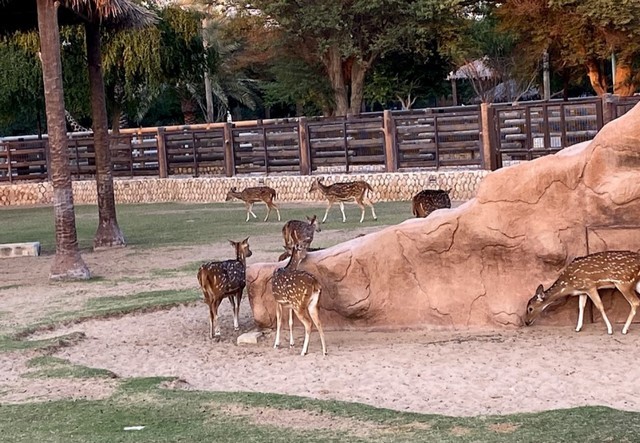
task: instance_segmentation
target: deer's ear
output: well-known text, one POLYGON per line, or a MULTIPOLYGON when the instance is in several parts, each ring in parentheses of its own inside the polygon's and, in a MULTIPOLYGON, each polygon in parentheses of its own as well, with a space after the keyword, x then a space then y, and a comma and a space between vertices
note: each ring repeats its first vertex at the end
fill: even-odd
POLYGON ((228 240, 231 245, 235 247, 237 244, 237 243, 232 240, 228 240))
POLYGON ((537 288, 536 291, 537 300, 542 301, 544 300, 544 289, 541 283, 537 288))
POLYGON ((243 239, 241 243, 246 244, 248 243, 249 237, 245 238, 244 241, 243 239))

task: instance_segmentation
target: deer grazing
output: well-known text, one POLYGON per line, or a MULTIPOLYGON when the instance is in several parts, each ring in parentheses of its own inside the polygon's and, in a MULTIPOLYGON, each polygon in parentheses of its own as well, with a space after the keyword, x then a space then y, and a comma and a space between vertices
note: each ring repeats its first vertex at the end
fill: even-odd
POLYGON ((230 201, 234 198, 244 201, 247 211, 246 222, 248 222, 250 215, 257 219, 257 217, 252 210, 254 203, 261 201, 265 203, 268 210, 264 222, 268 220, 271 210, 275 208, 279 222, 281 218, 278 206, 273 203, 273 201, 276 197, 276 191, 272 188, 265 186, 259 187, 249 187, 240 192, 234 187, 229 190, 226 197, 226 201, 230 201))
POLYGON ((437 209, 446 208, 451 208, 451 203, 449 195, 450 190, 423 190, 415 194, 412 200, 412 211, 414 216, 418 218, 423 218, 428 216, 429 214, 437 209))
POLYGON ((620 291, 631 306, 630 312, 622 330, 622 334, 626 334, 640 304, 640 300, 636 294, 640 292, 640 254, 630 251, 605 251, 574 259, 564 270, 556 281, 548 290, 544 291, 543 286, 539 285, 534 296, 529 300, 525 317, 525 325, 532 325, 542 312, 551 307, 559 304, 570 296, 579 296, 579 313, 576 331, 580 331, 583 325, 584 309, 588 297, 601 314, 606 325, 608 334, 612 334, 612 326, 606 315, 602 301, 597 289, 614 288, 620 291))
POLYGON ((290 347, 294 347, 293 328, 293 312, 303 324, 305 329, 305 337, 302 349, 301 355, 307 354, 312 325, 315 325, 320 335, 323 355, 327 355, 325 340, 319 316, 318 304, 322 288, 317 279, 311 274, 305 271, 297 269, 300 263, 306 256, 307 251, 301 244, 295 244, 292 249, 290 260, 284 268, 279 268, 274 271, 272 281, 272 292, 276 302, 276 334, 274 348, 278 349, 280 342, 280 334, 282 319, 282 311, 283 307, 289 308, 289 337, 290 347))
POLYGON ((240 242, 229 241, 236 251, 236 260, 214 261, 206 263, 200 266, 197 276, 204 298, 204 302, 209 306, 210 322, 210 338, 219 341, 221 335, 218 320, 218 308, 223 299, 228 297, 233 306, 234 316, 234 330, 239 330, 239 313, 242 296, 246 283, 245 275, 246 267, 246 258, 251 256, 252 252, 249 247, 248 237, 240 242))
POLYGON ((316 191, 320 191, 329 202, 322 221, 323 224, 326 220, 330 209, 335 202, 339 203, 343 219, 343 223, 346 222, 346 216, 344 210, 344 202, 353 200, 361 209, 361 216, 360 223, 363 222, 365 214, 365 204, 371 208, 372 216, 374 220, 378 220, 373 205, 367 196, 368 191, 373 192, 373 188, 365 181, 344 182, 335 183, 330 185, 324 185, 321 178, 316 178, 313 182, 310 188, 309 193, 316 191))

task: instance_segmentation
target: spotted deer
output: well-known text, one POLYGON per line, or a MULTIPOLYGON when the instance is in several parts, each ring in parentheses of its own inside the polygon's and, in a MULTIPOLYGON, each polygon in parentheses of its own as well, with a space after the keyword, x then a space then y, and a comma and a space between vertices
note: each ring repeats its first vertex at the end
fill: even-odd
MULTIPOLYGON (((278 257, 278 261, 281 261, 291 257, 292 247, 290 247, 284 246, 285 251, 278 257)), ((322 250, 325 248, 313 247, 312 247, 308 246, 310 247, 305 247, 306 252, 313 252, 322 250)))
POLYGON ((264 222, 268 220, 271 210, 275 208, 279 222, 281 219, 279 208, 273 201, 276 197, 276 191, 272 188, 265 186, 260 187, 250 187, 246 188, 239 193, 235 187, 233 187, 229 190, 226 197, 226 201, 230 201, 234 198, 244 201, 247 211, 246 222, 249 222, 250 215, 257 219, 257 217, 252 210, 254 203, 261 201, 265 203, 268 210, 264 222))
POLYGON ((236 251, 236 260, 214 261, 202 264, 198 271, 197 278, 203 294, 205 303, 209 306, 210 322, 210 338, 219 341, 221 336, 217 313, 220 304, 224 298, 228 298, 233 305, 234 317, 234 330, 239 330, 239 313, 242 296, 246 283, 245 275, 246 269, 246 258, 251 256, 252 252, 249 247, 248 237, 240 242, 229 241, 236 251))
POLYGON ((546 292, 540 284, 534 296, 529 300, 525 317, 525 325, 532 325, 539 316, 548 308, 559 304, 571 296, 579 296, 579 313, 576 332, 580 331, 583 325, 584 309, 588 297, 601 314, 606 325, 608 334, 612 334, 612 326, 606 315, 598 290, 608 288, 615 288, 619 290, 631 306, 630 312, 622 330, 622 334, 626 334, 640 304, 640 300, 636 294, 640 292, 640 254, 630 251, 605 251, 574 259, 563 271, 560 276, 546 292))
POLYGON ((423 218, 428 216, 432 212, 438 209, 451 207, 451 203, 449 195, 450 190, 430 190, 426 189, 415 194, 412 200, 412 211, 414 216, 418 218, 423 218))
POLYGON ((306 221, 296 220, 290 220, 286 222, 282 229, 282 234, 283 236, 285 249, 290 249, 294 245, 299 243, 308 248, 313 240, 315 232, 322 232, 315 214, 311 217, 306 216, 306 221))
POLYGON ((312 183, 309 192, 320 191, 328 201, 328 204, 322 222, 323 224, 326 220, 330 209, 335 202, 339 203, 343 219, 343 223, 346 222, 346 216, 344 210, 344 203, 353 200, 361 209, 361 214, 360 223, 363 222, 365 214, 365 204, 371 208, 372 216, 374 220, 378 220, 373 205, 367 196, 367 192, 373 192, 373 188, 368 183, 364 181, 344 182, 340 182, 329 185, 324 185, 321 178, 316 178, 312 183))
POLYGON ((278 348, 280 344, 280 335, 282 319, 282 308, 289 308, 289 337, 290 347, 294 347, 293 326, 293 312, 303 324, 305 329, 305 337, 302 349, 301 355, 307 354, 312 325, 315 325, 320 335, 323 355, 327 355, 325 340, 319 316, 318 304, 322 289, 320 284, 316 278, 308 272, 298 269, 299 264, 306 256, 307 250, 301 245, 297 244, 292 247, 292 254, 286 266, 275 270, 272 279, 272 292, 276 302, 276 334, 274 348, 278 348))

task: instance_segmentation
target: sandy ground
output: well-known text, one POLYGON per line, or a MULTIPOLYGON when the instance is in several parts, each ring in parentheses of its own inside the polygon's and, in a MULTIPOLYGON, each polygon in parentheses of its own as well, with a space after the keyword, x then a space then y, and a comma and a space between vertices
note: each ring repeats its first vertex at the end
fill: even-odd
MULTIPOLYGON (((619 324, 613 336, 607 336, 603 324, 587 324, 581 334, 568 327, 537 327, 518 329, 448 331, 420 330, 388 331, 327 331, 328 357, 321 356, 318 333, 313 333, 308 356, 299 356, 304 330, 296 328, 296 349, 272 349, 274 335, 269 332, 257 346, 236 346, 230 302, 225 301, 221 307, 223 341, 215 343, 207 339, 208 317, 205 305, 199 302, 167 310, 106 320, 93 320, 37 334, 31 338, 52 337, 80 330, 87 337, 74 346, 60 349, 53 355, 87 366, 107 369, 122 377, 149 376, 174 376, 185 380, 189 387, 202 390, 271 392, 366 403, 399 410, 454 415, 502 414, 589 405, 605 405, 626 410, 640 411, 640 366, 635 361, 640 352, 640 326, 634 325, 627 336, 621 336, 619 324)), ((80 308, 87 299, 102 296, 125 295, 149 290, 196 288, 195 274, 154 274, 153 269, 175 269, 198 260, 225 258, 231 251, 227 245, 139 250, 128 248, 82 255, 94 273, 105 278, 93 283, 48 284, 47 277, 51 257, 4 259, 0 276, 0 333, 34 323, 55 311, 80 308)), ((22 377, 29 370, 24 363, 37 353, 0 353, 0 403, 74 397, 101 398, 113 392, 113 381, 41 380, 22 377)), ((276 260, 281 240, 255 237, 251 262, 276 260)), ((246 296, 241 307, 241 333, 254 328, 246 296)), ((322 231, 331 236, 338 242, 367 231, 322 231)), ((286 331, 282 342, 288 343, 286 331)))

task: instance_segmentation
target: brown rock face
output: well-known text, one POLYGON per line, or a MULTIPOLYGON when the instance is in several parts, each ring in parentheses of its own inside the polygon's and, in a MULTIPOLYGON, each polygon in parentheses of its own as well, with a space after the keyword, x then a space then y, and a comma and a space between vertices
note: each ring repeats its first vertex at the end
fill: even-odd
MULTIPOLYGON (((301 267, 315 275, 324 287, 320 303, 323 324, 335 327, 450 327, 457 328, 508 325, 521 326, 527 301, 541 282, 547 288, 573 258, 602 250, 625 249, 640 251, 640 109, 640 104, 625 115, 604 127, 594 140, 571 147, 558 154, 496 171, 488 175, 480 186, 477 197, 455 209, 439 210, 425 219, 414 219, 309 255, 301 267)), ((270 279, 276 263, 259 263, 247 268, 249 297, 256 322, 262 326, 271 326, 275 320, 275 304, 270 291, 270 279)), ((577 298, 573 297, 564 305, 540 319, 538 323, 574 325, 577 317, 577 298)), ((613 296, 603 293, 611 321, 625 321, 629 306, 618 293, 613 296)))

